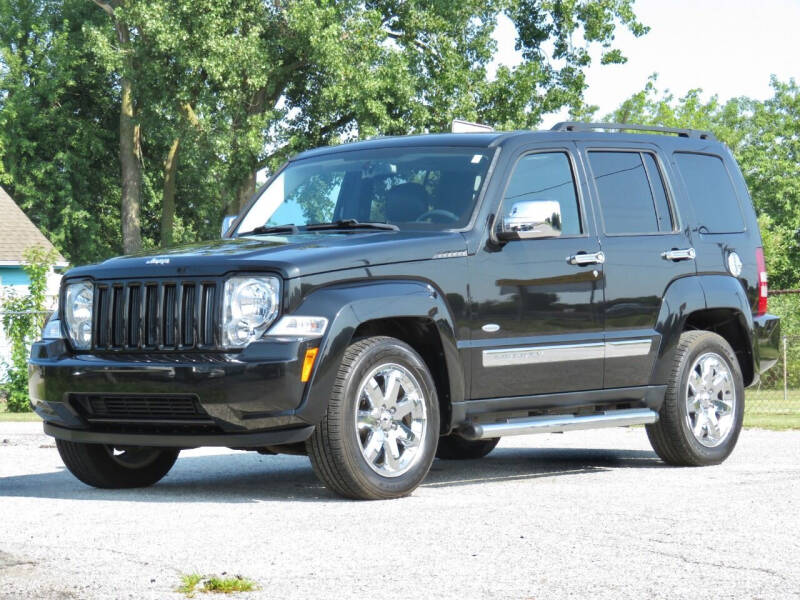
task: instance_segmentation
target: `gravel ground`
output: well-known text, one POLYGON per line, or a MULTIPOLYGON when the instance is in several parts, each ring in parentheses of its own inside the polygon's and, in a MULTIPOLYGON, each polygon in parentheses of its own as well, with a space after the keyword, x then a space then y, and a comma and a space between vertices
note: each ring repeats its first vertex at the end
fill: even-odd
POLYGON ((260 589, 241 598, 570 598, 800 598, 800 432, 744 431, 734 455, 721 466, 695 469, 667 468, 652 453, 642 427, 508 438, 489 456, 479 461, 435 462, 426 483, 409 498, 379 502, 340 501, 318 484, 306 458, 207 449, 184 452, 169 476, 151 489, 115 492, 90 489, 66 472, 51 441, 36 423, 0 423, 0 598, 182 598, 175 590, 181 573, 240 574, 256 581, 260 589))

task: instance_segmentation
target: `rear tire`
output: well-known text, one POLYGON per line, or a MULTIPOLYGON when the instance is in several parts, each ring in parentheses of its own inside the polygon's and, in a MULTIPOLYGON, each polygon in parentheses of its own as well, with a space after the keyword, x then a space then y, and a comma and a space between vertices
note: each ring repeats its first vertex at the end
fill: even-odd
POLYGON ((725 460, 734 449, 742 426, 744 410, 744 392, 743 379, 737 358, 728 342, 719 335, 706 331, 690 331, 681 334, 676 351, 663 405, 657 423, 646 425, 647 434, 653 448, 662 460, 675 466, 700 466, 718 464, 725 460))
POLYGON ((161 480, 170 470, 178 458, 179 449, 170 449, 142 447, 128 447, 119 451, 108 445, 79 443, 56 439, 56 446, 65 465, 74 476, 85 484, 98 488, 111 489, 119 489, 147 487, 161 480))
POLYGON ((485 457, 496 447, 501 438, 494 438, 478 440, 468 440, 457 435, 440 436, 436 454, 437 458, 445 460, 462 460, 479 459, 485 457))
POLYGON ((412 348, 400 340, 382 336, 363 339, 350 345, 345 352, 325 415, 306 444, 313 468, 318 477, 329 489, 342 496, 355 499, 390 499, 408 495, 420 484, 427 474, 434 457, 439 430, 439 408, 434 382, 424 361, 412 348))

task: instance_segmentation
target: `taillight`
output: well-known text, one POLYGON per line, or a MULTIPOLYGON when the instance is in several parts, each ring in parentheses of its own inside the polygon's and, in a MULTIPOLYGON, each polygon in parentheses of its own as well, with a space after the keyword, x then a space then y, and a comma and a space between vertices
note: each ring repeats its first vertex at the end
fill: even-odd
POLYGON ((764 255, 763 248, 757 246, 756 251, 758 297, 758 301, 756 313, 759 316, 767 313, 768 307, 768 281, 764 255))

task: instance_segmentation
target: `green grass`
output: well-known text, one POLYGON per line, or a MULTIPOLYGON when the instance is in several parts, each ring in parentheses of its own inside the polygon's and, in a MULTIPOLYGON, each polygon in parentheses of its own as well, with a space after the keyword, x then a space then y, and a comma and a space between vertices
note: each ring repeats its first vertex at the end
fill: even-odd
POLYGON ((778 430, 800 429, 800 389, 789 389, 785 398, 782 390, 770 390, 756 389, 746 391, 744 427, 778 430))
POLYGON ((40 417, 34 412, 27 412, 19 413, 7 412, 6 402, 0 401, 0 422, 36 422, 41 421, 40 417))
POLYGON ((774 430, 778 431, 800 429, 800 415, 796 414, 783 415, 779 414, 750 413, 746 411, 744 419, 744 427, 774 430))
POLYGON ((192 599, 197 592, 230 594, 234 593, 255 591, 257 588, 255 582, 241 576, 227 577, 207 576, 195 573, 189 574, 181 575, 181 585, 178 587, 177 591, 192 599))

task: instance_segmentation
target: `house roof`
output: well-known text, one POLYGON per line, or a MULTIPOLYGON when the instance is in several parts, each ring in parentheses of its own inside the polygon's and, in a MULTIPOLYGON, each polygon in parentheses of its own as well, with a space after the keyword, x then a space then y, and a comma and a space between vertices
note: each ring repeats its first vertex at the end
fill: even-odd
MULTIPOLYGON (((35 246, 41 246, 47 250, 55 250, 53 245, 25 214, 4 189, 0 186, 0 264, 21 264, 25 262, 23 255, 26 249, 35 246)), ((57 264, 66 264, 64 257, 58 252, 57 264)))

